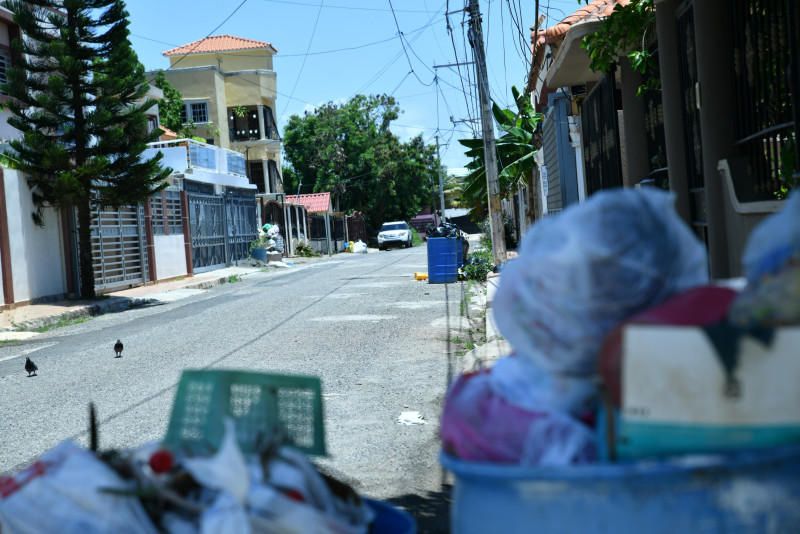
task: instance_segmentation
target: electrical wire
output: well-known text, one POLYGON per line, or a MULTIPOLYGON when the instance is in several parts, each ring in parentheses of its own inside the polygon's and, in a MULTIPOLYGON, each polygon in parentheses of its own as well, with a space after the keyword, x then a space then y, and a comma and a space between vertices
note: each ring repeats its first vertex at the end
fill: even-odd
MULTIPOLYGON (((288 107, 289 103, 293 96, 301 76, 307 59, 307 54, 303 60, 290 96, 284 108, 279 117, 282 117, 288 107)), ((319 7, 316 18, 306 52, 308 54, 314 38, 319 20, 324 4, 324 0, 320 0, 319 7)))
POLYGON ((231 14, 227 17, 218 25, 202 39, 196 42, 194 46, 182 56, 174 63, 171 64, 167 70, 171 70, 178 64, 186 57, 191 54, 193 50, 197 48, 203 41, 209 37, 215 32, 231 18, 248 0, 242 0, 242 2, 235 8, 231 14))
POLYGON ((412 74, 416 77, 420 84, 425 86, 429 86, 433 84, 433 81, 429 83, 425 83, 414 70, 414 69, 404 43, 403 34, 400 29, 396 14, 392 4, 392 0, 388 0, 398 32, 403 50, 408 62, 412 74))

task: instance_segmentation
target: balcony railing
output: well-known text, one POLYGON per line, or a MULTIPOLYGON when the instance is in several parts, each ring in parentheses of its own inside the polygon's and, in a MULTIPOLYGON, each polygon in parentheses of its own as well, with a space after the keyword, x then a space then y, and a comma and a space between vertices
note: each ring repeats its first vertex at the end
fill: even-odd
POLYGON ((247 176, 244 156, 237 152, 189 139, 178 139, 167 141, 149 143, 150 150, 155 151, 159 150, 164 154, 163 165, 171 167, 179 173, 189 169, 201 169, 213 172, 225 173, 243 177, 247 176), (220 164, 224 161, 224 165, 220 164))

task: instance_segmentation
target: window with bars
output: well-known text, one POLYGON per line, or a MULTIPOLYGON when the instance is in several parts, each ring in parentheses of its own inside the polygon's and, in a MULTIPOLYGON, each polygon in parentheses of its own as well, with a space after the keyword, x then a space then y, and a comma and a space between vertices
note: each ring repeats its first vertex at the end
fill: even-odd
POLYGON ((181 203, 179 191, 166 190, 159 194, 151 197, 152 226, 154 235, 179 235, 183 234, 181 203))
MULTIPOLYGON (((11 58, 11 52, 4 49, 0 49, 0 84, 8 83, 7 70, 11 67, 12 63, 11 58)), ((0 94, 8 94, 4 91, 0 91, 0 94)))
POLYGON ((208 122, 208 102, 202 102, 200 103, 191 103, 190 106, 192 120, 196 123, 203 123, 208 122))

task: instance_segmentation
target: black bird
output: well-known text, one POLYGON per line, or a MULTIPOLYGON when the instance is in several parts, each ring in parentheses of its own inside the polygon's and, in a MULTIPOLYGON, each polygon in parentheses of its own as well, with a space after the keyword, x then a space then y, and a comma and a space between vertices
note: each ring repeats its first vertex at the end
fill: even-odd
POLYGON ((123 345, 123 343, 118 339, 115 344, 114 346, 114 350, 117 358, 122 357, 123 345))
POLYGON ((25 371, 28 372, 28 376, 36 376, 36 372, 38 369, 37 365, 33 362, 30 358, 26 357, 25 367, 25 371))

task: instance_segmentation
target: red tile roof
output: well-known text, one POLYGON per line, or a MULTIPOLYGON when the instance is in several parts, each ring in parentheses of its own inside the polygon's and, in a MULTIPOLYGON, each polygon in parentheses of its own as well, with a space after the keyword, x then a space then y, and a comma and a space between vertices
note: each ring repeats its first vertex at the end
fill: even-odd
POLYGON ((330 192, 323 193, 319 193, 298 195, 286 195, 286 201, 298 204, 303 204, 306 206, 308 213, 327 212, 330 206, 330 192))
POLYGON ((236 51, 262 49, 270 48, 274 54, 278 52, 270 43, 227 35, 212 36, 162 52, 163 55, 168 57, 178 55, 236 51))
POLYGON ((532 89, 539 74, 545 51, 544 44, 561 42, 572 25, 578 22, 590 20, 598 20, 609 16, 617 5, 625 6, 629 4, 631 0, 594 0, 584 5, 574 13, 566 17, 558 23, 548 28, 531 32, 531 46, 535 51, 533 76, 529 79, 529 88, 532 89))

